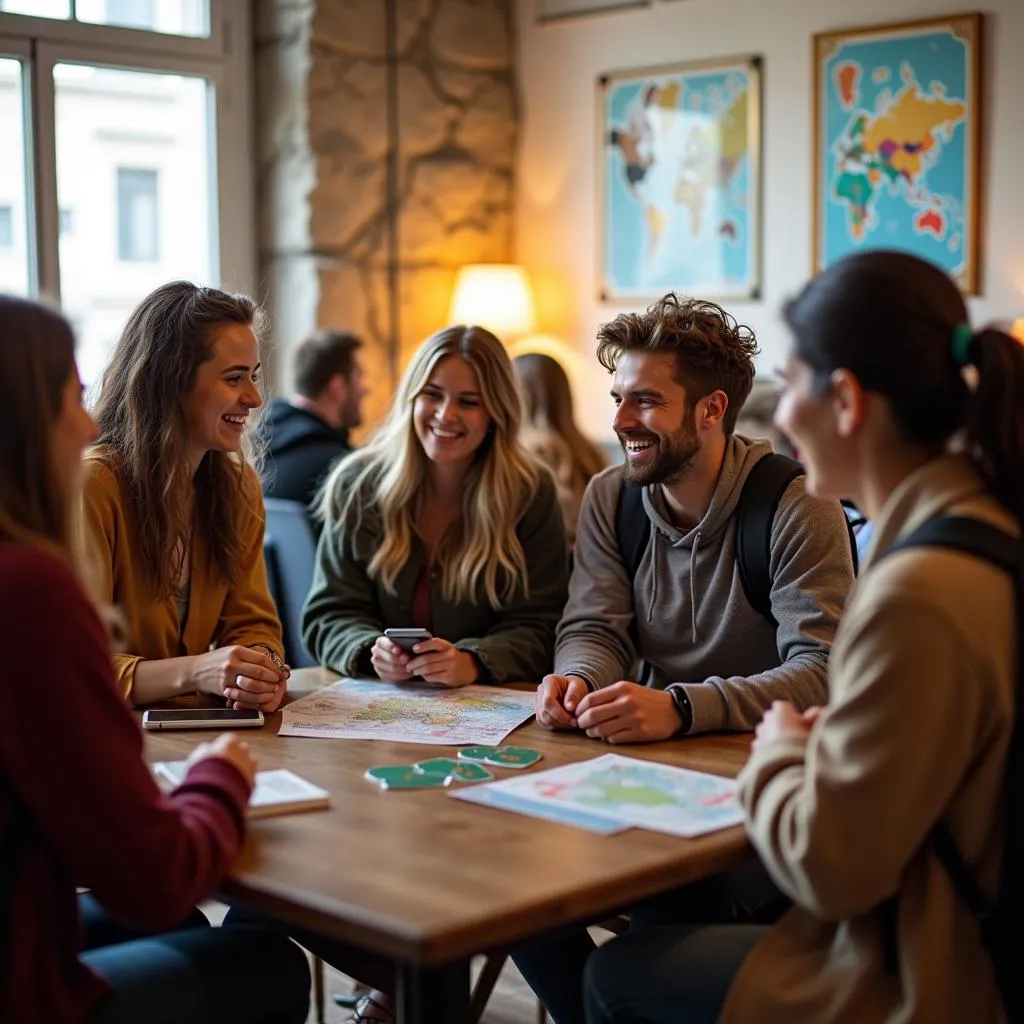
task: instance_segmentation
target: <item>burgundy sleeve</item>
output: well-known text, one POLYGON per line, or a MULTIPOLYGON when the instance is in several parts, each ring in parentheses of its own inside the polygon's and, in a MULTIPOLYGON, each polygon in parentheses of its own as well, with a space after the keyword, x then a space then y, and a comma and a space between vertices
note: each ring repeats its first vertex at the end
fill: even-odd
POLYGON ((0 677, 5 706, 0 718, 0 768, 13 785, 16 798, 70 866, 76 885, 89 887, 113 914, 136 926, 157 929, 178 922, 222 880, 240 848, 249 785, 227 761, 215 760, 192 769, 182 788, 169 797, 162 796, 144 763, 142 734, 117 690, 103 627, 69 569, 54 557, 25 548, 13 552, 9 548, 0 561, 0 596, 3 661, 0 677))

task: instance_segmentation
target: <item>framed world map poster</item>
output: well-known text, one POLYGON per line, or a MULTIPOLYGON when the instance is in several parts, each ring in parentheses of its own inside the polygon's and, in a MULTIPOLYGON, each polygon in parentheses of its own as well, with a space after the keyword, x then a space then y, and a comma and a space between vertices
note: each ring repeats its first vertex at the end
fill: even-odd
POLYGON ((978 285, 980 81, 981 14, 968 14, 940 19, 822 34, 814 37, 814 208, 813 269, 815 274, 848 253, 873 248, 893 248, 908 251, 943 267, 967 293, 975 293, 978 285))
POLYGON ((683 64, 607 74, 598 79, 598 263, 599 299, 611 301, 657 298, 671 289, 703 298, 756 297, 760 294, 761 254, 761 174, 760 170, 761 64, 759 57, 735 60, 683 64))

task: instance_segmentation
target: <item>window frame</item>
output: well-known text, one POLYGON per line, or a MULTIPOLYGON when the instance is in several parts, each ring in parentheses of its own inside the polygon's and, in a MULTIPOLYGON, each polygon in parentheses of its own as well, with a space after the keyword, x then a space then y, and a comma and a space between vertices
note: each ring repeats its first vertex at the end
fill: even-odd
POLYGON ((207 78, 213 87, 212 136, 209 140, 211 188, 216 214, 212 225, 210 263, 214 280, 206 282, 226 289, 253 292, 257 281, 255 173, 252 111, 251 14, 247 0, 209 0, 211 36, 200 38, 6 13, 0 13, 0 56, 22 60, 26 112, 27 194, 29 221, 29 279, 36 293, 60 304, 59 217, 57 186, 54 66, 63 63, 79 63, 133 71, 177 74, 207 78))

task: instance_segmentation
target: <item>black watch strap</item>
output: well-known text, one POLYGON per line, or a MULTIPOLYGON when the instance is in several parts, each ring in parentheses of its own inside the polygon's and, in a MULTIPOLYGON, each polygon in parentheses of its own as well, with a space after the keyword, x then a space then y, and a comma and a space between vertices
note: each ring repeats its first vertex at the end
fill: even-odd
POLYGON ((681 720, 681 726, 674 735, 680 736, 688 734, 692 728, 693 722, 693 709, 685 690, 682 686, 674 686, 668 690, 673 700, 681 720))

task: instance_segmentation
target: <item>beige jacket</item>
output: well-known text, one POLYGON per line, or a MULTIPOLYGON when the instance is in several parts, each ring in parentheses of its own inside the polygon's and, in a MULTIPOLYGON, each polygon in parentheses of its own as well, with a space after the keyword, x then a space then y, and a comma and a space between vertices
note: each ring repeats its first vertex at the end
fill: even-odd
POLYGON ((853 590, 833 648, 830 670, 830 704, 808 738, 781 740, 755 752, 741 775, 740 788, 751 838, 774 880, 797 904, 751 952, 734 982, 720 1020, 726 1022, 854 1024, 865 1022, 1002 1022, 1004 1018, 988 958, 972 918, 938 859, 923 842, 932 824, 943 817, 989 899, 995 896, 1002 837, 1001 790, 1012 720, 1017 651, 1013 582, 995 566, 953 551, 915 548, 873 564, 873 555, 938 513, 968 515, 1017 532, 1017 524, 989 497, 966 459, 947 457, 929 463, 898 487, 879 518, 865 571, 853 590), (878 904, 898 892, 899 976, 884 971, 878 904))

